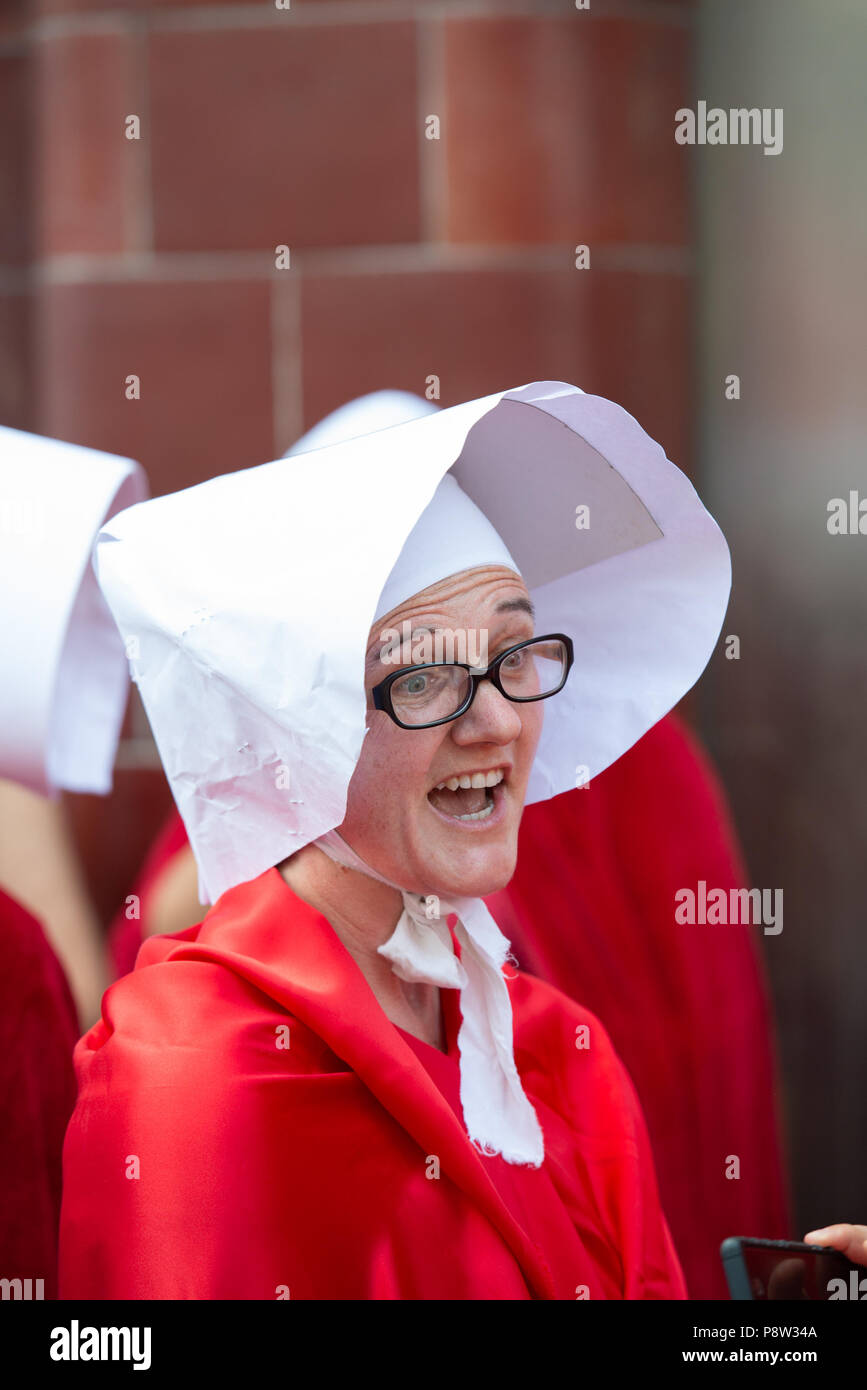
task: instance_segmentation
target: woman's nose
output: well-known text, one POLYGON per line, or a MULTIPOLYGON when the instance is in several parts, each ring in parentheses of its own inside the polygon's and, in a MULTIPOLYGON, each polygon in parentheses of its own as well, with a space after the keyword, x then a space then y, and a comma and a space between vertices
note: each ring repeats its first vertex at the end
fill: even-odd
POLYGON ((519 738, 522 728, 519 705, 505 698, 488 678, 480 682, 471 706, 454 724, 454 737, 458 743, 479 741, 507 743, 519 738))

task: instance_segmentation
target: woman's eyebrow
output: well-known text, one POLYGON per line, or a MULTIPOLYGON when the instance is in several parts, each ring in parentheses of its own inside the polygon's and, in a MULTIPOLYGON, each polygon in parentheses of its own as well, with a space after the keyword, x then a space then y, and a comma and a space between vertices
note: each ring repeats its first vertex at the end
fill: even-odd
MULTIPOLYGON (((380 637, 375 639, 370 643, 366 655, 366 661, 368 665, 373 664, 378 661, 378 654, 385 642, 381 634, 380 637)), ((410 636, 414 639, 419 634, 427 633, 435 634, 437 628, 428 624, 413 623, 410 636)))
MULTIPOLYGON (((494 610, 495 614, 500 614, 514 612, 524 612, 535 620, 535 609, 531 599, 522 596, 514 599, 504 600, 499 603, 494 610)), ((382 639, 375 639, 370 645, 366 654, 366 667, 378 664, 378 653, 382 645, 382 639)), ((435 626, 423 623, 412 623, 412 638, 419 634, 428 633, 434 634, 437 630, 442 628, 442 624, 435 626)))
POLYGON ((526 612, 531 618, 535 618, 535 608, 530 598, 520 597, 515 599, 505 600, 498 604, 495 610, 497 614, 506 612, 521 611, 526 612))

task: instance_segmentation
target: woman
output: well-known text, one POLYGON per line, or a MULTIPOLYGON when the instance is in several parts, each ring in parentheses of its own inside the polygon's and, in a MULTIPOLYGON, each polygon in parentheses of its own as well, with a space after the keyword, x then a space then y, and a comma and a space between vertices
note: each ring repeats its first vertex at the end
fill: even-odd
POLYGON ((99 579, 126 639, 138 639, 137 678, 212 908, 200 926, 145 942, 134 971, 106 992, 102 1020, 76 1049, 80 1096, 65 1147, 60 1290, 66 1298, 682 1298, 685 1286, 659 1202, 644 1122, 630 1081, 596 1018, 541 981, 504 967, 508 946, 480 898, 506 884, 514 868, 522 807, 596 775, 663 715, 699 675, 718 635, 730 585, 726 543, 685 480, 625 412, 562 383, 536 383, 366 437, 214 482, 128 511, 105 531, 98 553, 99 579))
MULTIPOLYGON (((636 1087, 649 1132, 662 1202, 691 1298, 727 1298, 727 1285, 719 1253, 721 1241, 735 1231, 780 1238, 792 1235, 786 1213, 784 1173, 774 1106, 773 1034, 756 941, 749 925, 731 925, 724 933, 684 932, 672 920, 671 905, 680 886, 703 879, 726 891, 748 884, 721 790, 710 762, 674 712, 659 722, 589 788, 583 787, 529 806, 522 818, 516 871, 507 886, 486 902, 522 967, 579 1001, 601 1020, 636 1087), (741 1157, 741 1178, 730 1182, 720 1159, 733 1151, 741 1157)), ((176 933, 201 920, 196 867, 182 819, 174 811, 148 853, 132 892, 136 914, 120 909, 109 936, 115 978, 132 970, 143 939, 154 933, 176 933)), ((431 413, 432 404, 407 392, 379 391, 343 405, 299 439, 288 453, 303 453, 431 413)))
POLYGON ((145 475, 134 462, 80 446, 0 427, 0 599, 4 616, 0 669, 0 883, 41 922, 68 978, 83 1028, 95 1021, 108 974, 100 923, 88 893, 59 790, 105 794, 110 790, 113 763, 129 687, 126 658, 89 563, 97 530, 111 514, 146 495, 145 475))
POLYGON ((107 792, 128 689, 127 664, 115 625, 100 595, 89 561, 96 533, 107 516, 144 496, 144 476, 133 462, 11 429, 0 428, 0 608, 4 617, 0 662, 0 1088, 4 1100, 0 1139, 0 1260, 3 1275, 32 1290, 17 1297, 57 1297, 57 1236, 61 1191, 61 1148, 76 1094, 71 1055, 81 1027, 98 1015, 105 970, 98 921, 87 894, 58 791, 107 792))

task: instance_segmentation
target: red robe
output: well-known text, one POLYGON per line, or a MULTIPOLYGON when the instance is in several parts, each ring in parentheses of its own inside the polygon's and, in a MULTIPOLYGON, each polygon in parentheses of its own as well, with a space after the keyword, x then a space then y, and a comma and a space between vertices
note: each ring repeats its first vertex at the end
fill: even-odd
MULTIPOLYGON (((753 927, 680 926, 674 922, 674 893, 704 878, 710 888, 749 885, 716 775, 680 719, 670 714, 588 788, 527 807, 522 820, 517 871, 507 888, 486 900, 523 967, 591 1009, 603 1023, 634 1082, 647 1120, 663 1203, 692 1298, 728 1298, 718 1245, 728 1235, 791 1235, 778 1121, 772 1021, 753 927), (726 1178, 727 1157, 735 1153, 741 1159, 740 1178, 726 1178)), ((182 821, 174 815, 152 848, 136 888, 146 920, 150 890, 165 865, 186 842, 182 821)), ((140 922, 118 916, 109 938, 118 974, 131 970, 141 943, 140 922)))
POLYGON ((303 903, 274 869, 226 893, 197 928, 145 942, 134 971, 108 988, 101 1019, 80 1042, 74 1054, 81 1093, 65 1142, 59 1285, 64 1298, 301 1299, 678 1299, 686 1289, 660 1206, 645 1125, 634 1089, 599 1020, 552 987, 521 972, 510 980, 517 1066, 544 1131, 547 1158, 539 1169, 509 1165, 476 1150, 458 1117, 457 993, 444 990, 449 1055, 419 1042, 389 1022, 360 971, 324 917, 303 903))
MULTIPOLYGON (((57 1297, 57 1233, 61 1194, 61 1155, 64 1133, 75 1102, 75 1081, 71 1056, 79 1031, 76 1007, 62 968, 38 921, 20 904, 0 889, 0 1146, 0 1277, 43 1282, 42 1293, 47 1300, 57 1297)), ((38 1285, 31 1284, 31 1297, 38 1298, 38 1285)))

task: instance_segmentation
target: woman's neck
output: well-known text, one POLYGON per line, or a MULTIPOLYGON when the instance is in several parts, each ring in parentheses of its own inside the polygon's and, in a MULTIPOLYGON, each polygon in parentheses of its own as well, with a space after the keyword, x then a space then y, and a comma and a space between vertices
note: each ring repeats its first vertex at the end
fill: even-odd
POLYGON ((384 1012, 391 1022, 424 1041, 444 1051, 445 1041, 439 988, 433 985, 402 981, 393 971, 390 962, 376 950, 390 938, 403 910, 403 900, 398 890, 367 875, 337 863, 312 843, 277 866, 283 878, 296 895, 324 916, 361 971, 384 1012))

